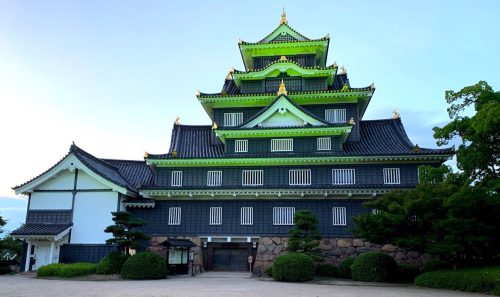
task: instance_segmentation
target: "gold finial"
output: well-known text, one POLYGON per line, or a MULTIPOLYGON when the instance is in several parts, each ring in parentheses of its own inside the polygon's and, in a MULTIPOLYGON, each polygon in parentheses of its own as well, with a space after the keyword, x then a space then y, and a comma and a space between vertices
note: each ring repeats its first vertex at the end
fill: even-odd
POLYGON ((287 92, 286 87, 283 79, 282 82, 280 84, 279 89, 277 93, 278 97, 280 95, 287 95, 287 92))
POLYGON ((352 125, 356 125, 356 123, 353 117, 351 117, 350 121, 349 119, 349 124, 352 125))
POLYGON ((341 67, 341 74, 346 74, 347 72, 347 71, 344 65, 341 67))
POLYGON ((176 158, 177 157, 177 153, 176 149, 174 149, 171 154, 173 158, 176 158))
POLYGON ((333 65, 336 69, 338 66, 337 62, 335 61, 333 65))
POLYGON ((371 89, 374 89, 375 87, 374 83, 372 81, 372 84, 370 86, 371 89))
POLYGON ((234 73, 235 69, 232 67, 230 67, 229 73, 234 73))
POLYGON ((233 77, 231 72, 229 71, 227 74, 225 79, 228 80, 233 80, 233 77))
POLYGON ((396 110, 394 110, 393 113, 393 119, 400 119, 400 113, 396 110))
POLYGON ((147 151, 144 153, 144 158, 148 158, 149 155, 147 151))
POLYGON ((216 130, 218 127, 215 121, 214 121, 212 126, 212 130, 216 130))
POLYGON ((285 10, 284 11, 284 7, 281 14, 280 25, 284 24, 288 24, 288 23, 285 10))
POLYGON ((330 34, 328 33, 327 32, 326 39, 330 39, 330 34))
POLYGON ((243 42, 241 38, 238 38, 238 44, 242 44, 243 42))
POLYGON ((201 94, 199 90, 197 90, 196 94, 195 92, 196 97, 199 97, 201 94))
POLYGON ((413 150, 415 153, 419 153, 420 152, 420 148, 418 144, 416 144, 413 150))
POLYGON ((286 55, 285 57, 284 55, 280 57, 280 61, 287 61, 286 55))
POLYGON ((347 83, 345 83, 342 88, 341 91, 344 92, 348 90, 348 86, 347 83))
POLYGON ((180 125, 180 118, 181 117, 177 116, 174 123, 176 124, 174 125, 180 125))

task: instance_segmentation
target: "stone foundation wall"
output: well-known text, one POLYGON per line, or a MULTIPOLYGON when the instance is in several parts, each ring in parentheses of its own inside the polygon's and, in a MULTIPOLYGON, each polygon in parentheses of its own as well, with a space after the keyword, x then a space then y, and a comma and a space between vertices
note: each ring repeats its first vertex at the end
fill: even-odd
MULTIPOLYGON (((428 255, 423 255, 417 252, 405 250, 389 244, 383 246, 375 244, 355 238, 325 238, 320 241, 320 248, 322 255, 325 259, 325 263, 337 265, 346 258, 370 251, 379 251, 391 256, 399 263, 406 263, 421 267, 423 263, 429 259, 428 255)), ((272 261, 287 248, 288 237, 262 237, 260 239, 254 266, 254 274, 261 275, 265 269, 271 265, 272 261)))
MULTIPOLYGON (((195 274, 200 273, 203 269, 203 261, 201 247, 201 239, 198 237, 188 237, 176 236, 170 238, 180 239, 186 239, 192 241, 197 246, 192 248, 193 254, 193 265, 195 270, 195 274)), ((166 258, 168 248, 161 244, 170 237, 157 236, 150 239, 150 244, 147 250, 158 254, 166 258)))

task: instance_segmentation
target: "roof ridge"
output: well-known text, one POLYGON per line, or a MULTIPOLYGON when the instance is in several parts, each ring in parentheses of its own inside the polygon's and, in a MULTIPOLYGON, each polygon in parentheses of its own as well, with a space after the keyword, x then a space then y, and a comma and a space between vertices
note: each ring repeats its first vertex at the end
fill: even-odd
POLYGON ((110 164, 102 159, 95 156, 89 153, 77 146, 73 143, 70 149, 70 151, 74 152, 75 153, 80 153, 87 156, 88 157, 94 159, 102 164, 111 168, 112 169, 117 170, 118 168, 110 164))
POLYGON ((133 160, 119 159, 103 158, 99 158, 102 160, 106 162, 108 161, 117 162, 132 162, 141 163, 145 163, 145 161, 143 160, 133 160))

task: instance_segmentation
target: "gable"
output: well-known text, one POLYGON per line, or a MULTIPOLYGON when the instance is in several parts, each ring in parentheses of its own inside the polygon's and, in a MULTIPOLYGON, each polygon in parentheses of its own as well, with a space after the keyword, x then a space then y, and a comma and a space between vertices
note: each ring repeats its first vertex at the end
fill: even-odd
POLYGON ((286 96, 280 95, 277 100, 268 107, 260 114, 259 114, 248 122, 242 125, 242 128, 267 127, 299 127, 308 125, 315 126, 326 126, 326 124, 321 120, 309 114, 305 111, 291 102, 286 96))
POLYGON ((291 28, 286 24, 282 24, 277 28, 270 34, 260 41, 260 43, 278 42, 289 41, 304 41, 308 40, 306 37, 297 32, 291 28))

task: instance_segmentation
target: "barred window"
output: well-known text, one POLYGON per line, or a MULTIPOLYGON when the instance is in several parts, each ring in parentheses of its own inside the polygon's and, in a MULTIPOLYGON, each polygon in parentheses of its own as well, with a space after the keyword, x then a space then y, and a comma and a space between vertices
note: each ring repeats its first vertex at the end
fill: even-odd
POLYGON ((169 210, 169 214, 168 225, 180 225, 181 223, 181 207, 170 207, 169 210))
POLYGON ((384 180, 384 184, 400 184, 400 168, 384 168, 383 170, 384 180))
POLYGON ((182 186, 183 174, 183 172, 181 171, 172 171, 171 178, 171 186, 182 186))
POLYGON ((224 113, 224 126, 237 126, 243 123, 243 113, 239 112, 241 113, 224 113))
POLYGON ((355 184, 355 169, 333 169, 332 172, 332 183, 335 185, 351 184, 355 184))
POLYGON ((325 119, 327 122, 334 123, 346 123, 346 109, 326 109, 325 112, 325 119))
POLYGON ((222 207, 210 207, 210 220, 209 224, 212 225, 221 225, 222 223, 222 207))
POLYGON ((241 152, 248 152, 248 140, 235 140, 235 151, 236 153, 241 152))
POLYGON ((207 174, 207 186, 221 186, 222 184, 222 171, 208 171, 207 174))
POLYGON ((311 185, 311 170, 309 169, 292 169, 294 170, 289 170, 289 185, 311 185))
POLYGON ((346 224, 346 207, 333 207, 332 210, 333 225, 336 226, 345 226, 346 224))
POLYGON ((294 221, 295 207, 273 207, 273 225, 293 225, 294 221))
POLYGON ((264 171, 262 170, 243 170, 242 173, 242 185, 245 186, 258 186, 263 185, 264 175, 264 171))
POLYGON ((271 142, 271 151, 274 152, 293 151, 293 139, 272 139, 271 142))
POLYGON ((253 225, 253 207, 241 207, 241 225, 253 225))
POLYGON ((317 150, 331 150, 331 138, 329 137, 326 137, 322 138, 317 138, 317 150))

